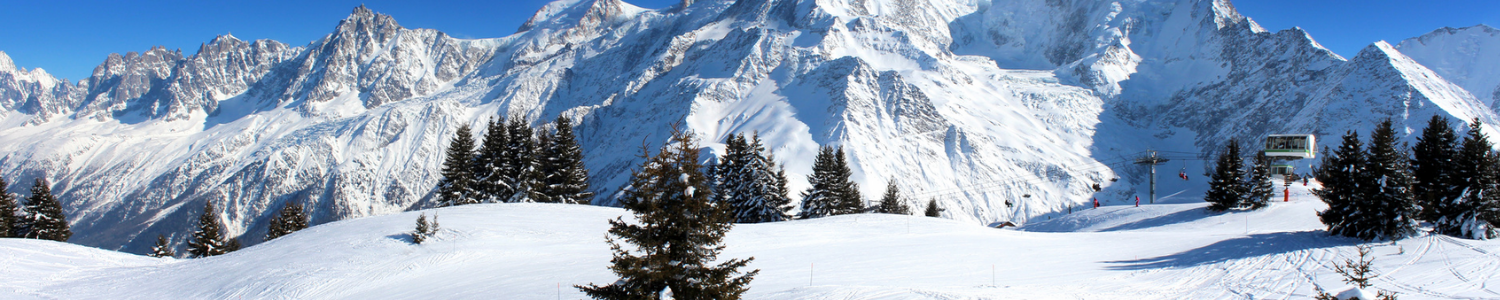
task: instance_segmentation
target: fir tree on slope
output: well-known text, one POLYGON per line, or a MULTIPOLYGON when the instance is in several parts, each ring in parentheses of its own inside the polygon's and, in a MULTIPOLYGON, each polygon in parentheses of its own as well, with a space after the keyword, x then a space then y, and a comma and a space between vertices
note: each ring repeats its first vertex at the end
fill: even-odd
POLYGON ((549 201, 570 204, 590 204, 594 195, 589 189, 588 179, 589 175, 583 161, 583 154, 573 130, 571 120, 563 116, 559 116, 554 123, 556 128, 554 133, 547 135, 547 142, 540 151, 539 164, 540 174, 544 175, 543 184, 543 193, 549 201))
POLYGON ((308 227, 308 217, 302 205, 294 203, 288 202, 284 206, 270 221, 265 241, 269 241, 292 233, 308 227))
POLYGON ((753 223, 782 221, 790 219, 791 201, 787 194, 785 173, 774 161, 773 155, 766 151, 756 135, 748 139, 741 134, 731 136, 726 142, 726 151, 720 162, 712 167, 713 184, 716 200, 729 204, 736 223, 753 223))
POLYGON ((505 197, 505 202, 537 202, 540 187, 539 174, 537 169, 536 154, 537 141, 534 130, 520 117, 512 117, 506 126, 508 134, 501 178, 507 185, 513 188, 510 195, 505 197))
POLYGON ((156 244, 151 249, 151 253, 148 254, 148 256, 155 257, 162 257, 175 258, 176 254, 171 248, 170 244, 164 235, 159 235, 156 244))
POLYGON ((472 168, 474 141, 468 125, 462 125, 458 129, 447 150, 442 172, 443 178, 439 184, 438 207, 444 207, 477 203, 477 194, 475 190, 475 180, 472 168))
POLYGON ((198 222, 198 229, 193 232, 193 240, 189 241, 187 253, 188 257, 193 258, 200 258, 220 255, 237 250, 237 243, 226 238, 222 224, 212 202, 205 204, 203 213, 200 216, 198 222))
POLYGON ((1441 216, 1435 209, 1441 204, 1457 197, 1459 191, 1453 187, 1453 173, 1456 168, 1454 161, 1458 154, 1458 146, 1459 140, 1454 130, 1443 117, 1434 114, 1414 146, 1410 165, 1413 181, 1412 191, 1421 210, 1419 214, 1420 219, 1434 221, 1441 216))
POLYGON ((1366 190, 1359 185, 1366 182, 1359 177, 1366 176, 1366 157, 1356 132, 1350 131, 1345 134, 1339 147, 1333 152, 1324 156, 1319 167, 1314 170, 1317 179, 1323 187, 1312 192, 1328 205, 1328 209, 1319 213, 1320 221, 1327 226, 1330 234, 1355 237, 1359 228, 1354 227, 1354 219, 1364 196, 1362 192, 1366 190))
POLYGON ((1361 176, 1364 199, 1358 206, 1362 216, 1356 216, 1360 221, 1361 231, 1355 236, 1367 240, 1381 238, 1396 240, 1416 234, 1418 225, 1416 219, 1417 209, 1411 187, 1413 180, 1409 165, 1408 152, 1402 147, 1398 147, 1396 143, 1398 136, 1391 119, 1386 119, 1378 125, 1372 135, 1368 149, 1366 169, 1367 175, 1361 176))
POLYGON ((56 198, 51 194, 49 184, 45 178, 37 178, 31 191, 32 195, 28 199, 18 226, 23 238, 43 239, 66 242, 72 235, 67 221, 56 198))
POLYGON ((935 199, 929 200, 929 202, 923 214, 928 217, 941 217, 941 211, 944 210, 939 207, 935 199))
POLYGON ((636 222, 628 222, 620 218, 611 221, 609 243, 614 253, 610 269, 621 278, 608 285, 575 286, 595 299, 659 299, 666 293, 677 299, 738 299, 759 269, 737 276, 738 270, 754 259, 731 259, 717 265, 709 265, 725 247, 719 243, 733 225, 732 217, 722 203, 712 200, 710 188, 698 162, 698 148, 690 136, 674 128, 670 142, 654 157, 642 147, 644 161, 640 167, 632 172, 632 177, 619 202, 634 214, 636 222), (618 240, 632 244, 634 249, 628 251, 618 240))
POLYGON ((1246 188, 1243 181, 1245 177, 1242 170, 1243 160, 1240 154, 1240 147, 1238 141, 1230 140, 1224 151, 1219 154, 1209 182, 1209 188, 1205 194, 1205 200, 1211 204, 1207 208, 1212 211, 1224 211, 1230 209, 1245 207, 1243 201, 1245 197, 1246 188))
POLYGON ((19 207, 15 195, 8 192, 8 183, 2 178, 0 178, 0 238, 15 237, 20 237, 15 233, 18 228, 18 219, 19 207))
POLYGON ((1474 239, 1487 239, 1496 237, 1496 230, 1493 223, 1497 208, 1497 199, 1500 195, 1497 185, 1500 181, 1496 173, 1500 164, 1486 135, 1481 130, 1480 123, 1476 118, 1470 125, 1470 129, 1463 141, 1454 163, 1453 186, 1460 191, 1460 196, 1438 203, 1434 210, 1438 217, 1434 222, 1437 231, 1443 234, 1474 239))
POLYGON ((476 190, 479 195, 479 202, 490 203, 503 202, 513 191, 506 180, 502 179, 506 163, 509 156, 506 151, 509 137, 503 118, 498 121, 494 119, 489 120, 486 127, 486 132, 481 143, 480 148, 475 155, 473 166, 476 190))
POLYGON ((824 145, 815 158, 812 174, 807 177, 811 187, 803 193, 803 199, 802 210, 798 217, 804 219, 835 215, 858 213, 863 210, 863 203, 856 184, 849 180, 851 172, 844 157, 844 152, 842 147, 835 148, 824 145))
POLYGON ((431 222, 427 221, 425 213, 422 213, 417 220, 415 229, 410 235, 414 244, 420 244, 432 237, 439 231, 439 225, 437 222, 437 217, 435 214, 431 222))
POLYGON ((888 183, 886 191, 876 209, 876 213, 907 215, 911 214, 910 208, 905 204, 905 200, 901 197, 899 189, 896 184, 893 177, 888 183))
POLYGON ((1264 151, 1259 151, 1256 156, 1252 167, 1248 173, 1249 176, 1244 184, 1247 189, 1245 195, 1244 204, 1253 210, 1263 208, 1268 205, 1271 198, 1274 192, 1274 186, 1272 182, 1271 165, 1272 160, 1266 155, 1264 151))

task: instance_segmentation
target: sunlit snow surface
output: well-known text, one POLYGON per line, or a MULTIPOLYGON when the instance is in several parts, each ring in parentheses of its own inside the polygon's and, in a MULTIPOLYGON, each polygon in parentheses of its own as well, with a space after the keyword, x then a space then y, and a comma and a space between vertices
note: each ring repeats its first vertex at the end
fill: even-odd
MULTIPOLYGON (((1310 297, 1316 285, 1335 293, 1348 289, 1329 265, 1353 256, 1357 240, 1328 236, 1314 214, 1325 207, 1295 184, 1292 202, 1274 202, 1269 208, 1256 212, 1205 213, 1201 203, 1102 207, 1027 226, 1020 229, 995 229, 951 220, 912 216, 863 214, 733 227, 721 258, 756 257, 749 267, 761 270, 746 297, 752 299, 1300 299, 1310 297)), ((615 278, 606 268, 611 253, 604 241, 608 220, 626 213, 621 209, 589 206, 538 204, 493 204, 437 209, 349 220, 322 225, 227 255, 204 259, 156 259, 61 243, 0 238, 0 298, 15 299, 225 299, 280 298, 303 299, 570 299, 587 298, 569 285, 612 282, 615 278), (419 213, 436 215, 443 231, 423 245, 412 245, 406 236, 419 213)), ((1439 236, 1423 236, 1392 243, 1370 243, 1374 248, 1375 288, 1400 292, 1401 299, 1499 298, 1500 242, 1462 240, 1439 236)))

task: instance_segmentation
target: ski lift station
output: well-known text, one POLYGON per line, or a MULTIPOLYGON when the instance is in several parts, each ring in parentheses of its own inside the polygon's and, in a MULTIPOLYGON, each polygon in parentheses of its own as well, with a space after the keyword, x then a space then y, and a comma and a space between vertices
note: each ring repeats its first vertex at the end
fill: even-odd
POLYGON ((1273 158, 1286 159, 1294 159, 1315 158, 1315 137, 1310 134, 1273 134, 1267 136, 1264 150, 1266 155, 1273 158))
POLYGON ((1273 134, 1267 136, 1264 151, 1265 155, 1275 160, 1283 161, 1280 163, 1273 163, 1272 168, 1272 173, 1282 175, 1291 174, 1295 172, 1295 166, 1289 161, 1307 158, 1315 158, 1316 149, 1315 137, 1310 134, 1273 134))

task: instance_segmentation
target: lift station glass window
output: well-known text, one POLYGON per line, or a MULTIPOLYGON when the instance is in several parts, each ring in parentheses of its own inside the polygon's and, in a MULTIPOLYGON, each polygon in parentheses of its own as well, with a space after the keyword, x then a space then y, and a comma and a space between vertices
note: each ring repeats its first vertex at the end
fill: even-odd
POLYGON ((1315 143, 1313 135, 1303 134, 1274 134, 1266 137, 1265 152, 1267 156, 1293 157, 1296 158, 1314 158, 1315 154, 1315 143))

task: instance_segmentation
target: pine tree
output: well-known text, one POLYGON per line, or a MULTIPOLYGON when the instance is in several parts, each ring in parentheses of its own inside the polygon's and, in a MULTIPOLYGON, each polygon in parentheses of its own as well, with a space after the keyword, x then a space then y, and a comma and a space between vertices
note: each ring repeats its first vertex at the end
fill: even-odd
POLYGON ((1243 202, 1252 210, 1259 209, 1267 206, 1274 192, 1274 186, 1272 182, 1271 165, 1272 160, 1262 151, 1256 154, 1254 163, 1248 174, 1249 176, 1244 184, 1247 188, 1243 202))
POLYGON ((1434 222, 1437 232, 1448 235, 1476 239, 1494 238, 1496 234, 1492 216, 1496 214, 1496 198, 1500 198, 1500 192, 1496 185, 1500 183, 1496 168, 1499 160, 1492 151, 1492 146, 1487 137, 1481 130, 1481 124, 1477 118, 1470 125, 1470 130, 1464 139, 1454 162, 1452 185, 1460 192, 1459 196, 1438 204, 1434 211, 1439 218, 1434 222))
POLYGON ((513 191, 506 181, 502 179, 505 167, 503 165, 506 161, 509 135, 505 125, 505 121, 502 117, 499 121, 492 119, 487 122, 486 132, 473 164, 476 190, 480 195, 479 202, 490 203, 504 202, 513 191))
POLYGON ((731 136, 726 142, 726 153, 711 169, 715 200, 730 205, 736 223, 754 223, 783 221, 791 218, 788 212, 791 208, 784 170, 774 162, 774 157, 764 147, 757 135, 747 139, 743 134, 731 136))
POLYGON ((901 197, 899 189, 896 184, 894 177, 888 183, 886 191, 876 210, 877 213, 908 215, 911 214, 910 208, 905 204, 905 200, 901 197))
POLYGON ((69 225, 61 209, 61 205, 50 191, 49 183, 43 178, 38 177, 35 181, 32 191, 32 195, 28 198, 23 218, 21 222, 21 230, 26 238, 43 239, 65 242, 70 238, 72 233, 69 229, 69 225))
POLYGON ((151 249, 152 252, 147 256, 156 257, 162 257, 175 258, 176 254, 171 248, 171 246, 165 236, 159 234, 155 245, 151 249))
POLYGON ((815 218, 837 214, 840 210, 841 202, 840 189, 835 177, 835 171, 837 162, 835 148, 825 146, 820 148, 815 160, 812 172, 808 177, 808 181, 811 186, 808 190, 802 193, 802 209, 798 217, 804 219, 815 218))
POLYGON ((833 177, 837 187, 840 206, 839 211, 835 214, 849 214, 862 213, 866 211, 864 200, 859 190, 859 185, 851 180, 852 172, 848 165, 845 152, 842 146, 837 148, 834 172, 833 177))
POLYGON ((198 228, 193 234, 193 240, 189 241, 188 246, 188 257, 193 258, 200 258, 220 255, 231 252, 235 248, 225 236, 224 230, 212 201, 205 204, 203 212, 200 216, 198 222, 198 228))
POLYGON ((514 117, 506 126, 508 134, 506 155, 501 180, 513 188, 512 193, 507 197, 505 202, 517 203, 522 202, 536 202, 541 191, 537 189, 543 184, 539 180, 540 175, 537 169, 536 156, 536 150, 537 141, 534 130, 520 117, 514 117))
POLYGON ((292 233, 308 227, 308 217, 300 204, 288 202, 284 206, 271 220, 265 241, 269 241, 292 233))
POLYGON ((15 237, 20 237, 14 233, 18 227, 18 219, 19 207, 15 195, 8 192, 8 183, 2 178, 0 178, 0 238, 15 237))
POLYGON ((1419 138, 1413 149, 1413 158, 1410 164, 1413 181, 1412 191, 1421 210, 1418 216, 1424 220, 1434 221, 1441 217, 1436 210, 1440 203, 1450 201, 1460 193, 1454 187, 1453 173, 1458 166, 1454 165, 1454 161, 1458 155, 1458 146, 1459 140, 1454 130, 1443 117, 1434 114, 1419 138))
POLYGON ((1237 140, 1230 140, 1223 152, 1219 154, 1216 164, 1209 182, 1209 188, 1205 194, 1205 200, 1211 204, 1207 208, 1212 211, 1224 211, 1229 209, 1240 208, 1246 206, 1242 202, 1245 198, 1246 188, 1244 184, 1243 160, 1240 153, 1240 146, 1237 140))
POLYGON ((468 125, 462 125, 458 129, 447 150, 442 172, 443 178, 439 184, 439 207, 454 206, 478 203, 478 194, 475 190, 475 181, 473 167, 474 153, 474 141, 468 125))
POLYGON ((941 217, 941 212, 944 210, 939 207, 935 199, 929 200, 929 202, 923 214, 928 217, 941 217))
POLYGON ((1325 155, 1319 168, 1315 169, 1315 175, 1323 187, 1312 192, 1330 207, 1319 214, 1320 221, 1326 225, 1330 234, 1353 237, 1357 235, 1356 219, 1360 204, 1365 197, 1363 193, 1366 189, 1359 185, 1365 182, 1361 176, 1367 176, 1366 167, 1367 160, 1356 132, 1351 130, 1346 133, 1339 148, 1329 155, 1325 155))
POLYGON ((1414 235, 1417 231, 1417 208, 1412 190, 1413 179, 1410 170, 1407 151, 1396 145, 1398 137, 1392 119, 1385 119, 1372 134, 1367 156, 1367 176, 1361 176, 1364 197, 1360 204, 1359 229, 1357 236, 1367 240, 1381 238, 1395 240, 1414 235))
POLYGON ((541 174, 545 174, 544 185, 546 189, 543 194, 554 202, 573 204, 590 204, 594 195, 589 189, 589 173, 583 162, 583 154, 573 130, 571 120, 563 116, 559 116, 554 123, 556 128, 553 134, 548 135, 548 141, 543 148, 540 163, 541 174))
POLYGON ((732 259, 714 266, 710 264, 725 247, 719 243, 732 226, 733 217, 722 203, 711 199, 710 188, 698 162, 698 148, 690 136, 674 128, 670 142, 655 156, 646 155, 647 149, 642 148, 644 161, 633 173, 630 183, 619 202, 634 214, 637 222, 628 222, 619 217, 611 221, 609 244, 615 254, 611 270, 621 278, 608 285, 575 286, 595 299, 660 299, 668 289, 675 299, 738 299, 759 269, 735 277, 752 259, 732 259), (633 251, 622 247, 620 239, 635 246, 633 251))
POLYGON ((439 231, 439 225, 437 222, 437 215, 434 216, 431 222, 428 221, 424 213, 422 213, 417 220, 415 229, 410 235, 414 244, 420 244, 432 237, 439 231))

